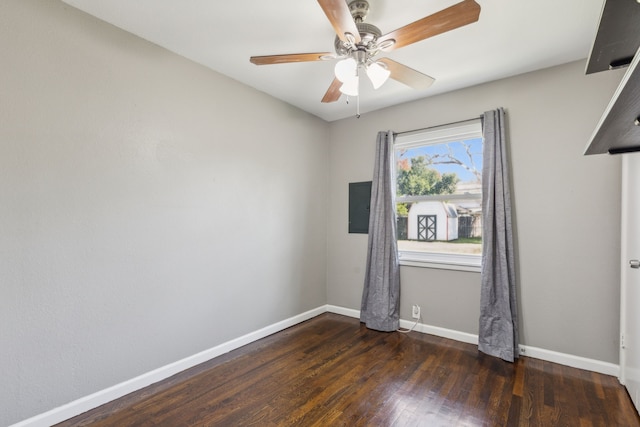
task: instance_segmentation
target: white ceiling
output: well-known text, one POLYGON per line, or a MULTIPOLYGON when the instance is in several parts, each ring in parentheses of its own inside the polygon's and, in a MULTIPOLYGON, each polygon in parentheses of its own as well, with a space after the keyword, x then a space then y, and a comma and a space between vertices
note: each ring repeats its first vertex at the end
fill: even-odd
MULTIPOLYGON (((257 66, 249 62, 249 56, 314 52, 333 52, 334 33, 331 25, 316 0, 254 0, 250 1, 186 0, 62 0, 73 6, 127 31, 322 118, 331 121, 355 115, 355 99, 348 105, 344 97, 334 103, 323 105, 320 101, 332 80, 335 61, 328 61, 257 66)), ((376 91, 364 79, 361 85, 360 107, 362 113, 477 84, 581 59, 587 57, 595 36, 603 0, 476 0, 482 7, 478 22, 410 45, 384 55, 435 78, 435 83, 428 89, 415 90, 391 79, 376 91)), ((460 0, 369 0, 372 9, 366 21, 379 27, 384 34, 452 5, 460 0)))

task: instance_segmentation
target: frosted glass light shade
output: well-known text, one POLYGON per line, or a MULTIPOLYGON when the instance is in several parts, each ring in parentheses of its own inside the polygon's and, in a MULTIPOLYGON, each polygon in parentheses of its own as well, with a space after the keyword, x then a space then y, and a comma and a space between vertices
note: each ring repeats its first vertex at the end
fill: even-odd
POLYGON ((366 70, 367 74, 373 85, 374 89, 377 89, 383 85, 387 80, 391 74, 389 70, 385 67, 377 62, 374 62, 369 65, 366 70))
POLYGON ((343 83, 339 90, 344 94, 346 95, 353 96, 358 96, 359 77, 356 75, 345 81, 343 83))
POLYGON ((357 62, 352 58, 347 58, 336 63, 334 70, 336 78, 340 81, 344 83, 352 79, 357 76, 357 62))

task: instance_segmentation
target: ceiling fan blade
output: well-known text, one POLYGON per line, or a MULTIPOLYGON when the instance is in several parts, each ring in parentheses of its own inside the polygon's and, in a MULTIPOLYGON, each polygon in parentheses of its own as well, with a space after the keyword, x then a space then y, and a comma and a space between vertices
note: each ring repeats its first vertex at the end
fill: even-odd
POLYGON ((394 44, 382 50, 390 51, 466 25, 478 21, 480 12, 480 5, 473 0, 465 0, 461 2, 405 26, 382 36, 378 38, 377 42, 379 46, 388 40, 395 40, 394 44))
POLYGON ((387 58, 382 58, 377 61, 384 63, 391 73, 389 77, 415 89, 425 89, 432 85, 435 79, 427 75, 417 71, 407 66, 387 58))
POLYGON ((319 61, 333 58, 336 55, 329 52, 322 53, 311 53, 289 54, 278 55, 258 56, 253 56, 250 58, 250 62, 257 65, 265 65, 287 63, 300 62, 319 61))
POLYGON ((342 85, 342 83, 335 77, 329 88, 322 99, 321 103, 327 103, 336 102, 340 97, 342 93, 339 90, 342 85))
POLYGON ((349 41, 346 35, 347 33, 352 36, 355 43, 359 43, 361 39, 359 32, 348 6, 345 0, 318 0, 318 2, 328 18, 341 41, 349 41))

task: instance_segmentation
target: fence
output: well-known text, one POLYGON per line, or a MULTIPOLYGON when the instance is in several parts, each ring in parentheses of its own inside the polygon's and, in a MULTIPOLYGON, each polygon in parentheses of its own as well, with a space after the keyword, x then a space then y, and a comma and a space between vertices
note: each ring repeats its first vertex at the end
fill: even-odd
POLYGON ((482 233, 480 216, 463 215, 458 217, 458 234, 459 238, 466 238, 481 237, 482 233))
POLYGON ((397 240, 408 240, 408 217, 399 217, 401 216, 397 217, 397 240))
MULTIPOLYGON (((473 238, 482 236, 482 232, 481 217, 478 215, 462 215, 458 217, 458 238, 473 238)), ((397 240, 408 240, 408 217, 399 217, 397 219, 397 240)))

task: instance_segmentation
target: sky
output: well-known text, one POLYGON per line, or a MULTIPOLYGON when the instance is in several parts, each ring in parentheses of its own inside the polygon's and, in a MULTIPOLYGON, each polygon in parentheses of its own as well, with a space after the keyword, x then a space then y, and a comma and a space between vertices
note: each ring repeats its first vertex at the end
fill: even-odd
MULTIPOLYGON (((465 144, 470 147, 470 151, 473 159, 473 165, 477 171, 482 172, 482 138, 477 138, 458 142, 452 142, 445 144, 439 144, 429 145, 403 150, 402 154, 398 155, 397 160, 406 159, 423 155, 445 154, 450 150, 456 158, 471 167, 471 162, 465 148, 465 144)), ((476 180, 475 176, 459 165, 443 165, 436 164, 428 166, 437 170, 441 173, 448 173, 455 172, 459 178, 461 182, 472 181, 476 180)))

